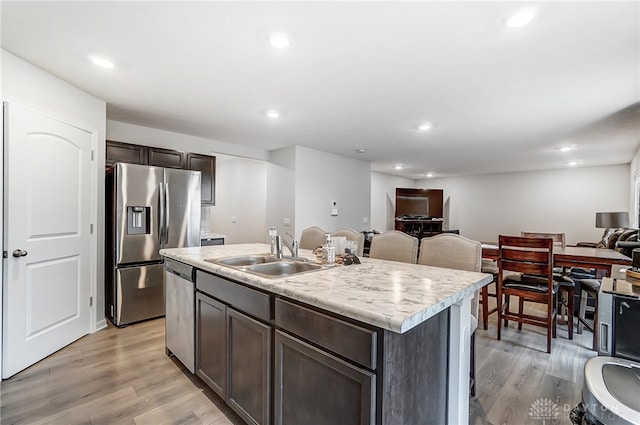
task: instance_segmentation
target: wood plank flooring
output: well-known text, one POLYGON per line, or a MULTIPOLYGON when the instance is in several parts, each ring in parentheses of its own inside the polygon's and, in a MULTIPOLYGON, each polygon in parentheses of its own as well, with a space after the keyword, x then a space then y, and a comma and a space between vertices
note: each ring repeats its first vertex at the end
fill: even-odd
POLYGON ((88 335, 11 378, 0 383, 0 424, 129 424, 142 425, 175 424, 245 425, 243 421, 233 412, 198 378, 188 373, 176 359, 166 356, 164 346, 164 319, 156 319, 119 329, 111 326, 107 329, 88 335))
MULTIPOLYGON (((175 359, 167 357, 164 350, 164 319, 158 319, 118 329, 113 326, 83 338, 0 384, 0 424, 133 424, 137 425, 182 424, 239 425, 244 423, 198 378, 190 375, 175 359)), ((545 353, 546 343, 542 328, 525 326, 521 333, 512 328, 504 330, 502 341, 496 341, 495 314, 488 331, 478 329, 476 340, 477 377, 476 396, 470 403, 470 424, 540 424, 541 420, 528 418, 529 406, 538 399, 549 399, 557 404, 560 414, 558 419, 547 423, 570 424, 568 411, 579 402, 583 379, 584 362, 597 354, 589 349, 592 336, 587 331, 570 342, 567 338, 566 326, 558 326, 558 337, 552 341, 552 354, 545 353)))

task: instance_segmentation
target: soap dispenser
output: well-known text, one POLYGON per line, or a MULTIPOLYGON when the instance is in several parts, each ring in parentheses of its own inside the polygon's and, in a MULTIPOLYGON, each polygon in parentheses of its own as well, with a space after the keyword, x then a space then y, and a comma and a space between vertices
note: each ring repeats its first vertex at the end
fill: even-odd
POLYGON ((323 265, 330 266, 335 265, 335 248, 332 243, 330 234, 326 234, 326 242, 322 249, 323 249, 323 265))

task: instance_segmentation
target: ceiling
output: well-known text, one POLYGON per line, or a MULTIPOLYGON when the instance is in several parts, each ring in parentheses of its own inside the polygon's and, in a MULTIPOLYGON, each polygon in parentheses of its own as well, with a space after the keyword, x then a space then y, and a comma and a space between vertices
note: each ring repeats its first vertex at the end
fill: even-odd
POLYGON ((374 170, 420 180, 430 171, 434 177, 563 168, 572 160, 581 166, 630 163, 640 143, 640 2, 628 2, 376 2, 55 2, 14 2, 3 0, 0 4, 2 48, 106 101, 108 119, 269 150, 299 145, 370 161, 374 170), (538 11, 530 24, 520 28, 505 27, 504 17, 531 5, 538 11), (267 39, 274 32, 286 33, 291 43, 287 49, 272 48, 267 39), (98 68, 87 59, 89 55, 102 55, 116 64, 113 69, 98 68), (273 120, 264 114, 270 108, 281 110, 282 117, 273 120), (434 123, 432 130, 420 131, 417 126, 426 121, 434 123))

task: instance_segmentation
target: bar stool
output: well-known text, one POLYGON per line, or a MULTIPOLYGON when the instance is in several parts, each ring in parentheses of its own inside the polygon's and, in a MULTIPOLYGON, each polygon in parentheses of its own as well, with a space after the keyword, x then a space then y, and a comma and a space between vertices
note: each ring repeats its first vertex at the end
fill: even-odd
POLYGON ((493 275, 493 281, 487 285, 483 286, 480 292, 479 304, 483 307, 481 312, 483 321, 483 329, 488 330, 488 321, 489 315, 495 313, 497 310, 497 301, 496 303, 496 307, 490 310, 488 305, 490 297, 495 298, 497 297, 496 292, 489 292, 488 286, 497 284, 498 270, 497 264, 494 260, 482 259, 481 272, 493 275))
POLYGON ((597 351, 597 341, 598 319, 598 295, 601 283, 601 281, 597 279, 584 279, 580 281, 581 285, 580 304, 578 316, 577 333, 582 334, 583 327, 586 326, 593 334, 592 350, 597 351), (586 321, 586 313, 588 308, 587 304, 589 295, 594 299, 594 305, 593 312, 594 316, 593 327, 586 321))

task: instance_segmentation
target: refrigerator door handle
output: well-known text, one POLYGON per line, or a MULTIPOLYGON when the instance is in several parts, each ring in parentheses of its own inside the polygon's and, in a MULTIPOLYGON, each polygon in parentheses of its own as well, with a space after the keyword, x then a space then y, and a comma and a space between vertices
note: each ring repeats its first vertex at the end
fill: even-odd
POLYGON ((169 209, 170 201, 169 196, 170 196, 169 192, 169 187, 168 183, 164 183, 165 189, 165 203, 164 208, 165 212, 164 231, 165 240, 164 242, 165 246, 169 241, 169 233, 168 224, 170 221, 170 213, 169 209))
POLYGON ((160 245, 163 245, 165 229, 166 225, 165 224, 166 221, 165 216, 165 205, 166 207, 165 198, 165 190, 164 183, 159 183, 158 186, 159 193, 158 202, 158 233, 159 237, 160 245))

